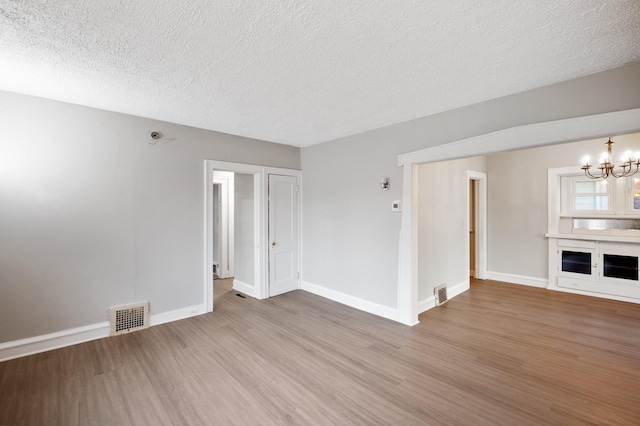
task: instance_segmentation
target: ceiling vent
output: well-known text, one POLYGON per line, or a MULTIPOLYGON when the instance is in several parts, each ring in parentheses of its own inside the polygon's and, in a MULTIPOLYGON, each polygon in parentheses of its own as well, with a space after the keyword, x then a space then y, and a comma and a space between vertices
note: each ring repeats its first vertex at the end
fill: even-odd
POLYGON ((149 305, 148 301, 115 307, 110 308, 110 335, 113 336, 139 330, 144 329, 149 327, 149 305))
POLYGON ((435 306, 439 306, 447 302, 448 301, 447 292, 447 288, 445 284, 435 287, 434 291, 435 299, 435 306))

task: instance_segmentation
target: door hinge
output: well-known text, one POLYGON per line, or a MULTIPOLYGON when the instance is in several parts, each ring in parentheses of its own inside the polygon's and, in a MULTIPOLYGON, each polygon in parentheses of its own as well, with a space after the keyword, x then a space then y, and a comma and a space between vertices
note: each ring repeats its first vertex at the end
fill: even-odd
POLYGON ((297 279, 301 278, 300 277, 300 273, 298 271, 297 273, 297 279))

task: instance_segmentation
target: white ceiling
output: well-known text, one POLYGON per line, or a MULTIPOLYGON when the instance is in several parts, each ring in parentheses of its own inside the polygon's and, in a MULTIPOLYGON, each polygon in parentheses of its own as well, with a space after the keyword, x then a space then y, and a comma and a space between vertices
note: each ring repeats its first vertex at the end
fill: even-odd
POLYGON ((640 0, 545 0, 527 1, 501 0, 472 1, 466 0, 429 1, 333 0, 189 0, 48 0, 30 1, 0 0, 0 89, 49 98, 285 144, 307 146, 609 69, 640 60, 640 0))

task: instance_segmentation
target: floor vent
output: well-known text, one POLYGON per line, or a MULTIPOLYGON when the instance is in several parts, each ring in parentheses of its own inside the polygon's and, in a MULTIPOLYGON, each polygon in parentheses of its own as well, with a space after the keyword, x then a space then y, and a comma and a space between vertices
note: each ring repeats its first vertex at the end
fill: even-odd
POLYGON ((139 302, 141 303, 130 304, 111 308, 110 313, 110 335, 113 336, 130 332, 150 327, 149 326, 149 302, 139 302))
POLYGON ((236 296, 240 297, 241 298, 245 298, 247 297, 241 294, 237 293, 236 292, 236 296))
POLYGON ((436 306, 442 305, 448 301, 447 292, 447 288, 445 284, 438 286, 434 288, 435 302, 436 306))

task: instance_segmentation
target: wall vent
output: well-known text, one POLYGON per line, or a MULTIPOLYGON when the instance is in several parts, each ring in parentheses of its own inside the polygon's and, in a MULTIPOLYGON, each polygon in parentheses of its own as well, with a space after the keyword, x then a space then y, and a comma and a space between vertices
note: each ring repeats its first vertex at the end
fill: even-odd
POLYGON ((149 303, 148 301, 138 303, 120 306, 111 308, 110 313, 110 335, 113 336, 130 332, 150 327, 149 326, 149 303))
POLYGON ((445 284, 435 287, 434 291, 435 299, 435 306, 439 306, 447 302, 448 301, 447 292, 447 288, 445 284))

